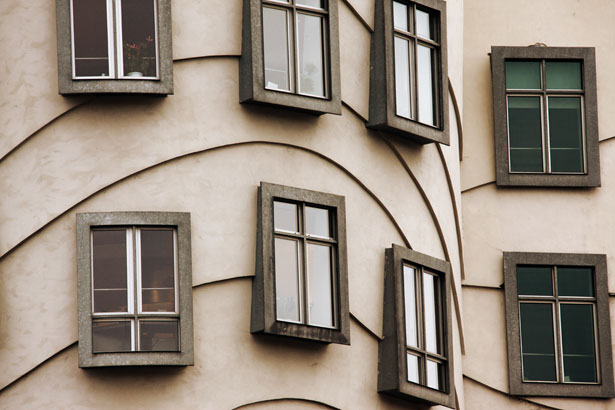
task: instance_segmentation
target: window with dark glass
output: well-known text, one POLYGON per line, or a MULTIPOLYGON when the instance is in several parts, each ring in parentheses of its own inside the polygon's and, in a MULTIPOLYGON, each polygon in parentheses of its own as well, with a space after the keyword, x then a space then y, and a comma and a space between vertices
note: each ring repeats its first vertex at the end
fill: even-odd
POLYGON ((515 327, 509 330, 509 358, 513 360, 518 356, 520 360, 511 363, 511 392, 532 395, 557 395, 564 392, 574 396, 612 394, 612 384, 610 344, 605 345, 606 341, 610 341, 610 331, 604 327, 608 325, 608 300, 603 298, 607 290, 598 288, 606 284, 603 270, 605 262, 600 255, 540 254, 505 253, 505 265, 508 325, 515 327))
POLYGON ((496 159, 498 170, 498 185, 508 185, 594 186, 599 184, 599 163, 597 145, 595 73, 593 49, 572 48, 518 47, 492 47, 492 66, 494 78, 494 111, 496 126, 496 159))
POLYGON ((454 408, 455 404, 453 383, 452 352, 452 334, 450 304, 450 263, 398 246, 394 246, 385 252, 384 338, 380 343, 379 375, 378 388, 380 392, 399 396, 413 401, 426 402, 432 405, 443 405, 454 408))
POLYGON ((93 288, 92 326, 93 353, 131 351, 179 351, 179 314, 177 302, 176 233, 174 229, 146 228, 132 227, 128 228, 96 229, 92 230, 92 266, 93 288))
POLYGON ((140 78, 145 79, 158 79, 158 60, 157 9, 156 0, 71 0, 72 39, 73 49, 73 79, 117 78, 128 79, 140 78))
POLYGON ((446 3, 439 0, 384 0, 375 4, 375 24, 372 44, 370 82, 370 115, 367 127, 389 131, 422 143, 437 142, 449 144, 448 123, 446 37, 446 3))
POLYGON ((131 212, 77 214, 79 297, 79 367, 135 365, 190 365, 193 361, 190 254, 189 238, 190 234, 189 215, 181 213, 131 212))
POLYGON ((255 279, 253 303, 253 332, 272 333, 338 343, 348 343, 347 272, 345 254, 344 199, 339 196, 277 185, 262 183, 260 191, 261 197, 259 223, 260 250, 257 255, 257 274, 255 279))

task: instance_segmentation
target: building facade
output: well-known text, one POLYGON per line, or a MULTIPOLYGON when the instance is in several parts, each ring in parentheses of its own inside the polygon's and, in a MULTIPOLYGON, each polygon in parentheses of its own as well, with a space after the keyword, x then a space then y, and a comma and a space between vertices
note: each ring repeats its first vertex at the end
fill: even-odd
POLYGON ((613 262, 609 229, 611 109, 615 86, 610 74, 613 7, 607 0, 488 1, 484 0, 326 0, 123 0, 32 2, 9 0, 0 3, 0 47, 4 69, 0 118, 0 409, 184 408, 189 409, 593 409, 614 408, 610 308, 613 262), (517 152, 516 135, 531 135, 538 139, 540 170, 515 169, 537 161, 517 152), (523 269, 528 268, 529 288, 536 291, 536 278, 550 278, 552 294, 524 294, 523 269), (551 351, 544 350, 545 331, 545 306, 552 315, 551 351), (558 128, 571 156, 557 157, 558 128), (513 85, 537 74, 538 86, 513 85), (566 271, 572 279, 571 293, 566 293, 566 271), (538 107, 537 131, 529 126, 538 107), (520 174, 538 178, 519 184, 520 174), (574 332, 590 336, 568 342, 574 332))

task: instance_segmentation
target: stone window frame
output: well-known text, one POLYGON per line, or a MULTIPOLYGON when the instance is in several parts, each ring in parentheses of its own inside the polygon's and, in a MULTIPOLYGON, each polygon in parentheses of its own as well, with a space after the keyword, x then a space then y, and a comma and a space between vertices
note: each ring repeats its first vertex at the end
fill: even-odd
POLYGON ((264 182, 261 182, 258 192, 258 212, 256 266, 252 297, 251 330, 252 334, 267 334, 292 337, 326 343, 350 345, 350 331, 347 254, 345 200, 343 196, 264 182), (325 207, 335 212, 334 227, 337 237, 336 258, 337 304, 334 308, 337 312, 337 324, 335 328, 320 327, 306 324, 281 321, 277 319, 276 310, 274 245, 273 204, 275 199, 325 207))
MULTIPOLYGON (((613 379, 613 373, 609 302, 607 263, 606 254, 559 253, 503 252, 503 267, 504 279, 509 387, 510 394, 526 396, 577 397, 612 398, 615 394, 613 379), (595 384, 552 382, 523 382, 522 377, 522 368, 520 326, 517 289, 517 273, 516 269, 517 265, 573 266, 593 267, 594 271, 596 298, 597 355, 600 363, 600 370, 598 376, 601 383, 595 384)), ((558 341, 558 349, 562 348, 558 341)))
POLYGON ((496 185, 501 186, 569 187, 601 187, 600 175, 599 136, 597 109, 596 64, 595 47, 542 47, 536 46, 524 47, 502 46, 491 46, 491 61, 495 147, 496 185), (583 110, 585 155, 586 169, 584 174, 544 173, 511 173, 509 165, 509 153, 507 117, 505 64, 507 60, 535 60, 582 61, 583 69, 583 75, 584 105, 583 110))
POLYGON ((328 48, 329 58, 324 60, 329 62, 324 74, 329 78, 328 96, 324 98, 316 97, 294 93, 277 91, 265 88, 264 65, 262 11, 263 4, 262 0, 243 0, 242 53, 239 64, 239 97, 240 103, 251 103, 278 106, 315 115, 321 115, 327 113, 341 115, 341 89, 339 44, 338 0, 327 0, 328 20, 328 48))
POLYGON ((452 271, 450 263, 398 245, 393 244, 391 248, 385 249, 383 329, 383 338, 379 344, 379 360, 378 391, 412 401, 432 405, 442 405, 454 409, 456 405, 455 396, 452 323, 451 278, 452 271), (440 324, 443 331, 442 339, 444 343, 443 354, 447 359, 446 391, 439 391, 420 384, 409 382, 407 378, 407 352, 403 274, 403 264, 429 269, 430 273, 438 273, 444 285, 442 289, 442 318, 446 323, 440 324))
POLYGON ((384 0, 375 2, 374 21, 374 30, 371 45, 370 95, 368 128, 386 131, 422 144, 435 142, 450 146, 449 95, 448 86, 447 27, 446 2, 441 0, 397 0, 401 3, 410 5, 414 4, 440 14, 439 22, 440 40, 440 59, 438 81, 439 117, 439 126, 435 127, 396 115, 395 66, 394 55, 393 0, 384 0))
POLYGON ((190 214, 182 212, 98 212, 94 213, 78 213, 76 217, 77 249, 78 317, 79 342, 78 347, 79 368, 97 367, 165 365, 185 366, 194 364, 192 286, 191 249, 191 237, 190 214), (91 248, 90 233, 92 228, 105 227, 135 227, 172 227, 176 229, 177 235, 178 301, 180 329, 180 352, 138 352, 92 353, 92 299, 91 248))
POLYGON ((156 0, 157 4, 158 53, 159 79, 119 79, 115 78, 103 79, 73 79, 72 61, 71 16, 71 0, 56 0, 57 49, 58 65, 58 78, 59 94, 63 95, 84 94, 133 94, 170 95, 174 93, 173 86, 173 68, 171 22, 171 0, 156 0))

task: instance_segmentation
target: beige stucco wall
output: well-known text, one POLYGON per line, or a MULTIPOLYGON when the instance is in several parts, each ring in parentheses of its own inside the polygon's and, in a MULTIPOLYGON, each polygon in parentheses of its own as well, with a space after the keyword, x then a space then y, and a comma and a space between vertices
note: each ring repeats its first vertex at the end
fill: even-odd
MULTIPOLYGON (((518 0, 511 1, 465 0, 464 25, 464 112, 464 146, 461 166, 465 264, 465 277, 463 292, 466 345, 464 364, 466 402, 467 408, 507 408, 516 409, 537 408, 535 404, 508 398, 508 373, 502 266, 502 251, 597 253, 607 254, 610 293, 615 290, 615 265, 612 205, 615 199, 615 143, 608 139, 615 134, 615 119, 610 113, 614 110, 615 78, 611 75, 615 57, 612 51, 612 42, 615 37, 615 8, 609 0, 546 0, 542 1, 518 0), (538 42, 553 46, 580 46, 596 48, 600 160, 602 187, 595 189, 552 189, 496 188, 495 183, 491 81, 489 55, 491 46, 526 46, 538 42), (499 404, 494 407, 486 407, 482 404, 487 399, 499 404)), ((561 409, 615 409, 615 400, 528 398, 532 401, 561 409)), ((615 323, 611 317, 611 333, 615 323)))
MULTIPOLYGON (((175 95, 164 98, 108 96, 62 97, 57 94, 55 4, 47 1, 24 2, 9 0, 0 3, 0 65, 8 74, 0 78, 0 251, 0 408, 21 409, 168 408, 170 403, 181 409, 283 408, 408 409, 409 403, 377 394, 378 337, 382 334, 384 249, 407 239, 413 249, 452 262, 456 295, 461 295, 461 256, 455 204, 461 211, 457 124, 451 105, 451 147, 420 146, 365 129, 369 105, 369 49, 374 5, 372 0, 339 1, 343 113, 316 117, 276 109, 238 104, 238 58, 241 51, 241 0, 223 1, 173 0, 174 79, 175 95), (140 210, 191 212, 192 232, 195 366, 181 369, 108 369, 82 370, 77 367, 77 306, 75 213, 140 210), (261 180, 346 196, 352 346, 322 345, 250 335, 251 277, 254 273, 256 225, 256 190, 261 180)), ((458 99, 462 97, 463 1, 448 1, 449 72, 458 99)), ((463 388, 461 298, 457 297, 453 312, 455 376, 460 406, 465 409, 463 388)))

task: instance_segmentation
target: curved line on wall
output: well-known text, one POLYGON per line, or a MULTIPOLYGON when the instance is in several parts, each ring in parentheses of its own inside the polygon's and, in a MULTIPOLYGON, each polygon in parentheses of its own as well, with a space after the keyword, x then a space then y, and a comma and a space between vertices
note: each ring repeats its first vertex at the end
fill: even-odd
POLYGON ((174 59, 173 58, 173 63, 180 63, 188 61, 196 60, 209 59, 223 59, 227 58, 232 59, 237 59, 241 57, 241 54, 221 54, 219 55, 209 55, 197 56, 185 57, 174 59))
POLYGON ((461 190, 461 192, 462 194, 476 189, 479 188, 492 184, 495 184, 496 182, 494 179, 493 181, 489 181, 478 185, 467 188, 465 190, 461 190))
POLYGON ((1 393, 10 388, 18 382, 23 379, 36 370, 54 358, 58 356, 73 347, 77 346, 78 341, 75 341, 48 357, 21 375, 16 378, 5 386, 0 389, 0 393, 1 393))
POLYGON ((460 111, 458 103, 452 82, 449 76, 448 81, 448 88, 449 92, 453 105, 455 115, 458 134, 458 147, 459 161, 463 161, 463 130, 460 111))
MULTIPOLYGON (((433 207, 427 195, 422 186, 410 168, 408 164, 391 141, 390 141, 378 131, 384 142, 388 145, 404 168, 420 193, 422 198, 428 209, 436 227, 443 250, 445 255, 446 261, 450 262, 450 256, 447 245, 441 225, 433 207)), ((459 299, 456 286, 455 276, 453 273, 453 268, 451 263, 451 270, 452 292, 460 339, 460 345, 462 354, 465 354, 465 345, 464 336, 459 299)))
POLYGON ((451 174, 442 149, 441 145, 437 143, 437 148, 445 173, 448 187, 453 209, 456 230, 458 250, 460 261, 461 280, 465 280, 465 267, 463 245, 463 239, 461 229, 461 225, 459 215, 459 210, 457 204, 457 200, 454 191, 451 174))
POLYGON ((233 410, 246 409, 250 406, 255 405, 283 401, 289 401, 304 402, 321 405, 334 410, 341 410, 341 409, 320 401, 309 399, 290 397, 281 397, 283 398, 267 399, 253 402, 241 405, 232 409, 233 410))
POLYGON ((268 141, 246 141, 221 145, 187 153, 168 159, 159 162, 127 175, 97 190, 79 201, 44 224, 21 240, 2 255, 0 257, 0 262, 31 238, 43 230, 52 223, 68 213, 81 204, 107 189, 112 187, 128 179, 141 174, 154 168, 165 164, 188 157, 223 149, 247 145, 256 145, 260 144, 292 148, 310 153, 322 159, 338 168, 363 189, 380 207, 394 226, 401 237, 406 247, 412 249, 410 242, 392 214, 384 204, 362 181, 343 166, 337 162, 321 153, 308 148, 287 143, 268 141))
POLYGON ((350 2, 349 0, 342 0, 342 3, 346 5, 350 10, 352 13, 360 22, 371 34, 375 31, 373 29, 368 23, 355 8, 350 2))
POLYGON ((70 108, 56 116, 51 119, 28 135, 23 138, 19 143, 7 151, 0 159, 0 163, 24 145, 28 141, 37 134, 62 117, 78 108, 83 106, 93 101, 96 97, 94 96, 70 108))
POLYGON ((526 402, 533 405, 538 406, 542 409, 551 410, 564 410, 564 409, 551 406, 521 397, 511 395, 508 393, 500 390, 496 388, 485 383, 475 379, 463 373, 463 378, 471 381, 487 389, 505 396, 510 399, 519 401, 526 402))

